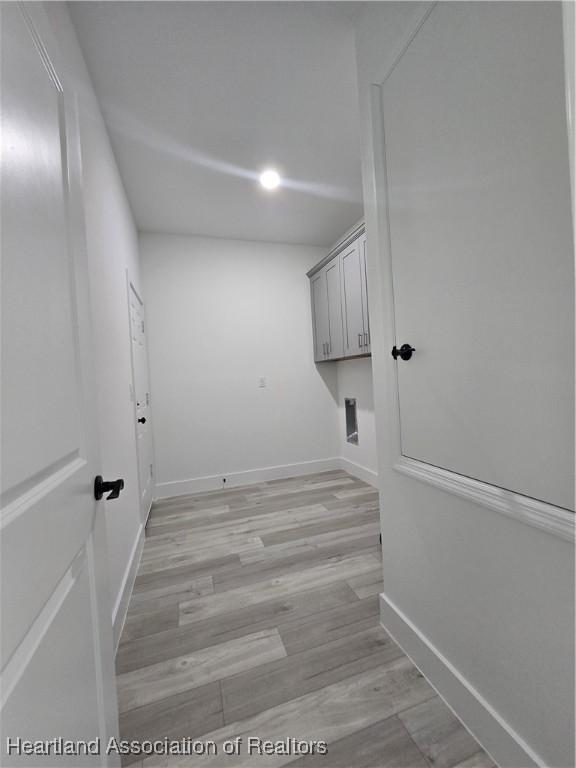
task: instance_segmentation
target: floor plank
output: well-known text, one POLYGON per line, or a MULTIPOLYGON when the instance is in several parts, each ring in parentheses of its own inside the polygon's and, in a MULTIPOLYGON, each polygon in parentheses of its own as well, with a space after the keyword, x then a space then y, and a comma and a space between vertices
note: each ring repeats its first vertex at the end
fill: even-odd
POLYGON ((379 561, 373 554, 364 556, 353 556, 336 562, 322 565, 253 584, 180 604, 180 625, 196 621, 243 607, 247 607, 258 603, 323 586, 335 580, 341 580, 373 570, 379 561))
MULTIPOLYGON (((120 714, 120 730, 123 739, 140 741, 162 739, 167 737, 171 739, 194 738, 224 725, 221 691, 219 683, 215 682, 170 697, 120 714)), ((135 755, 133 760, 128 758, 122 761, 125 766, 139 760, 135 755)))
POLYGON ((291 768, 349 768, 429 768, 429 764, 416 746, 397 716, 393 716, 356 732, 347 737, 330 744, 327 756, 317 754, 303 757, 291 763, 291 768))
MULTIPOLYGON (((229 725, 205 735, 205 739, 211 739, 221 745, 224 740, 241 737, 246 745, 250 735, 264 740, 281 741, 289 735, 303 741, 325 741, 329 744, 433 696, 434 692, 420 673, 405 656, 392 662, 351 677, 267 710, 257 715, 229 725)), ((247 768, 255 765, 255 757, 245 749, 242 754, 228 757, 221 753, 215 756, 176 758, 165 760, 150 759, 143 762, 146 768, 157 764, 181 768, 194 766, 247 768)), ((291 762, 294 755, 258 755, 258 768, 278 768, 291 762)))
MULTIPOLYGON (((204 621, 130 639, 122 640, 116 658, 117 674, 130 671, 178 656, 186 654, 259 631, 276 627, 280 629, 287 623, 299 623, 304 619, 315 627, 318 617, 331 613, 331 609, 351 606, 353 616, 357 616, 360 622, 364 619, 366 625, 358 624, 360 630, 375 625, 376 603, 369 612, 364 605, 365 601, 358 601, 353 591, 345 582, 336 582, 320 589, 313 590, 258 604, 249 608, 232 611, 204 621), (356 610, 356 603, 363 606, 361 611, 356 610)), ((307 648, 320 643, 308 639, 307 648)), ((300 636, 309 637, 311 633, 300 632, 300 636)))
POLYGON ((244 719, 264 710, 352 676, 368 669, 374 669, 404 654, 379 626, 369 629, 267 664, 262 664, 255 668, 222 681, 222 691, 225 722, 244 719), (246 696, 248 690, 251 696, 246 696))
POLYGON ((123 757, 123 764, 137 767, 268 766, 320 764, 325 768, 494 768, 493 763, 454 717, 409 660, 379 625, 379 597, 382 587, 382 564, 379 543, 379 495, 374 488, 340 470, 161 500, 153 505, 146 533, 146 541, 116 659, 121 738, 133 740, 190 738, 221 741, 238 736, 244 740, 241 756, 155 757, 144 760, 136 755, 123 757), (248 754, 245 740, 250 736, 274 740, 295 739, 328 742, 329 755, 300 757, 297 753, 271 756, 248 754))
POLYGON ((169 697, 261 664, 283 657, 286 653, 277 629, 270 629, 248 635, 197 651, 192 654, 173 658, 118 676, 117 681, 119 709, 123 712, 169 697))
POLYGON ((338 639, 374 627, 378 626, 379 608, 378 598, 373 597, 328 610, 316 615, 309 615, 303 618, 278 626, 285 647, 289 656, 315 647, 324 645, 338 639))
POLYGON ((477 742, 457 719, 438 696, 421 705, 401 713, 399 717, 421 751, 435 768, 452 768, 456 765, 473 756, 478 750, 477 742))

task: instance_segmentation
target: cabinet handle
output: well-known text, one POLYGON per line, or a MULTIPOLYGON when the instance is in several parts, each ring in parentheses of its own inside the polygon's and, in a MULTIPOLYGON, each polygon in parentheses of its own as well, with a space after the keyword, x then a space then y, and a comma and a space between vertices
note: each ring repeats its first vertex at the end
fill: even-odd
POLYGON ((362 333, 358 333, 358 345, 361 349, 363 345, 362 339, 363 335, 362 333))
POLYGON ((364 335, 364 346, 366 346, 366 348, 369 344, 369 333, 365 332, 364 335))
POLYGON ((330 355, 331 351, 331 343, 329 340, 327 343, 327 355, 330 355))

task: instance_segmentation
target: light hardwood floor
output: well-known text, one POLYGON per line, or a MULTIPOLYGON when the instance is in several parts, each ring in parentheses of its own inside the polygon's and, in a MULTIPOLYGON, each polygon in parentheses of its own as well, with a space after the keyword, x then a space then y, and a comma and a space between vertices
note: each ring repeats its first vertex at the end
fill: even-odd
POLYGON ((492 762, 378 623, 378 601, 381 583, 377 492, 370 486, 339 470, 245 487, 164 500, 154 504, 147 528, 147 538, 116 660, 121 738, 139 740, 189 737, 221 743, 230 738, 255 736, 265 739, 327 740, 328 756, 249 756, 244 748, 240 756, 163 757, 125 759, 125 765, 168 766, 313 766, 328 768, 493 768, 492 762))

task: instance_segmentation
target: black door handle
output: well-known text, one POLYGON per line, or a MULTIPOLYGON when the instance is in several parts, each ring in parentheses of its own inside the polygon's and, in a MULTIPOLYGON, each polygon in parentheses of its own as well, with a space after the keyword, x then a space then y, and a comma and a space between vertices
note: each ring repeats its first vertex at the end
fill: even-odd
POLYGON ((140 417, 142 418, 138 418, 138 423, 146 424, 146 418, 144 417, 140 417))
POLYGON ((101 500, 104 494, 110 492, 106 499, 111 500, 118 498, 121 490, 124 488, 124 479, 118 479, 114 481, 104 481, 101 475, 95 477, 94 486, 94 496, 96 500, 101 500))
POLYGON ((392 349, 391 354, 396 361, 398 357, 405 361, 410 360, 414 351, 416 351, 413 347, 408 344, 404 344, 398 349, 395 345, 392 349))

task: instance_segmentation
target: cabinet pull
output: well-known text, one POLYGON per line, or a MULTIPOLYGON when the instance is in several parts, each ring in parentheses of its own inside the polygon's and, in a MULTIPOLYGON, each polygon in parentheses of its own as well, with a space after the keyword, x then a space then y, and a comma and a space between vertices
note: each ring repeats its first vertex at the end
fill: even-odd
POLYGON ((358 345, 361 349, 363 345, 362 339, 363 335, 362 333, 358 333, 358 345))
POLYGON ((327 355, 330 355, 331 351, 331 343, 329 340, 327 343, 327 355))
POLYGON ((369 344, 369 333, 365 332, 364 335, 364 346, 366 346, 366 348, 369 344))

